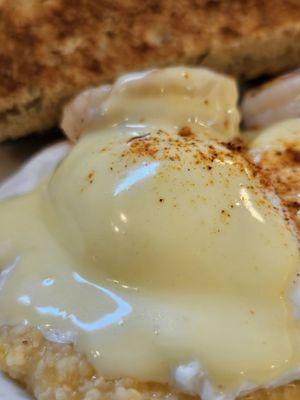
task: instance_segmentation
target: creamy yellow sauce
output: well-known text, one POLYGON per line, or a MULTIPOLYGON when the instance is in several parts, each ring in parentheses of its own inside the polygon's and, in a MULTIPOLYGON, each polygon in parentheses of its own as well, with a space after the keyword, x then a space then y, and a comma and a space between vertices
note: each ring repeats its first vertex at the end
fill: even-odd
POLYGON ((101 374, 113 378, 127 376, 146 381, 171 382, 171 377, 178 366, 194 362, 200 364, 216 392, 228 392, 247 382, 264 386, 297 367, 300 361, 298 324, 292 317, 288 291, 299 266, 297 245, 280 212, 274 208, 244 159, 215 140, 227 141, 238 135, 238 113, 235 107, 236 91, 233 81, 207 71, 178 69, 150 73, 135 80, 123 80, 112 91, 102 110, 102 116, 93 120, 88 134, 83 136, 48 181, 31 194, 3 201, 0 206, 0 265, 3 269, 0 286, 0 308, 1 322, 11 324, 25 321, 63 340, 72 338, 77 349, 87 355, 101 374), (219 104, 211 127, 212 109, 205 113, 208 86, 213 106, 219 104), (194 115, 204 123, 190 124, 189 101, 194 115), (154 93, 144 106, 138 106, 145 100, 143 81, 148 92, 154 93), (142 107, 145 114, 142 126, 137 126, 142 107), (180 99, 185 103, 184 109, 177 106, 180 99), (157 86, 166 97, 158 97, 157 86), (224 90, 228 100, 221 101, 224 90), (162 109, 162 120, 156 117, 162 109), (128 111, 129 118, 120 117, 128 111), (132 92, 137 100, 132 104, 132 92), (172 97, 174 82, 177 89, 172 97), (171 104, 176 106, 173 115, 171 104))

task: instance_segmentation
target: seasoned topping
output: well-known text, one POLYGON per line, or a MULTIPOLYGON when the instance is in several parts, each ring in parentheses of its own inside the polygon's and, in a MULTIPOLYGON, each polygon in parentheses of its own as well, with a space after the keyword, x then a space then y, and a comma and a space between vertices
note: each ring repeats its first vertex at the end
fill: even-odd
POLYGON ((86 178, 87 180, 90 184, 93 183, 94 177, 94 172, 92 169, 88 174, 86 178))
POLYGON ((190 128, 191 127, 183 127, 178 131, 178 135, 182 136, 183 137, 191 137, 193 134, 190 128))
POLYGON ((284 149, 282 150, 270 149, 263 152, 258 164, 267 177, 268 176, 276 192, 290 212, 292 216, 299 225, 300 229, 300 220, 297 215, 300 209, 300 142, 295 143, 283 143, 284 149))
MULTIPOLYGON (((205 163, 212 163, 217 159, 224 162, 224 157, 235 158, 234 153, 229 151, 222 145, 212 141, 205 141, 198 136, 192 133, 189 128, 183 128, 178 132, 178 136, 164 131, 160 130, 152 134, 137 136, 133 137, 128 140, 129 148, 121 154, 121 158, 125 158, 129 160, 133 156, 137 158, 144 157, 154 160, 161 160, 180 161, 183 153, 190 153, 192 163, 188 165, 191 167, 205 163), (179 133, 183 130, 184 134, 179 133)), ((205 165, 210 170, 213 165, 205 165)))
POLYGON ((270 189, 275 191, 282 201, 287 210, 300 229, 300 119, 295 119, 276 124, 264 130, 249 141, 249 153, 251 158, 255 164, 260 170, 260 176, 265 178, 264 182, 270 189))

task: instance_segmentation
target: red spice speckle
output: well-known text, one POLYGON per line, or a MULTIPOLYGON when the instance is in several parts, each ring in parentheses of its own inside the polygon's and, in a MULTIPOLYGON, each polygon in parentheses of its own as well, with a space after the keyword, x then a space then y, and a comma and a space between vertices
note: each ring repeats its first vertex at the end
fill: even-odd
POLYGON ((178 131, 178 135, 182 137, 188 137, 193 135, 192 131, 191 131, 190 127, 186 126, 184 127, 183 127, 178 131))
POLYGON ((93 183, 94 179, 94 174, 95 174, 94 170, 91 170, 86 177, 86 180, 91 184, 93 183))
POLYGON ((256 175, 259 176, 261 183, 268 188, 275 191, 277 195, 281 198, 283 204, 286 208, 289 216, 285 219, 288 221, 289 217, 293 218, 300 229, 300 223, 297 217, 297 213, 300 209, 299 192, 300 194, 300 149, 299 142, 290 143, 282 141, 283 146, 283 150, 268 149, 262 153, 259 163, 255 165, 256 169, 256 175))

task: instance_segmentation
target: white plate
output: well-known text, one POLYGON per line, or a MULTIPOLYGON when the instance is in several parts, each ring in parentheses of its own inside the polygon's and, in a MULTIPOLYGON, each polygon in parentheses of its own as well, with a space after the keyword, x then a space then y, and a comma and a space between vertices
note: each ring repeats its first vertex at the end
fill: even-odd
POLYGON ((13 382, 8 378, 6 377, 1 373, 0 374, 0 399, 3 400, 32 400, 32 397, 25 393, 25 391, 20 388, 13 382))

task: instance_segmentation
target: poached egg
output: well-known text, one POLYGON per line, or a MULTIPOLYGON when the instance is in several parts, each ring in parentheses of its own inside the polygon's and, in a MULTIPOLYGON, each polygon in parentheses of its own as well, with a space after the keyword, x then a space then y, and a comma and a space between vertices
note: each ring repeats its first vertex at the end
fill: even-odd
POLYGON ((0 264, 2 268, 0 294, 1 322, 5 324, 27 323, 39 327, 51 340, 73 341, 77 350, 88 356, 98 372, 112 379, 127 376, 143 381, 175 384, 184 392, 201 395, 204 400, 230 398, 255 388, 268 386, 297 369, 300 361, 299 324, 293 314, 289 293, 291 284, 299 268, 299 256, 296 238, 284 218, 279 198, 264 186, 248 160, 225 144, 238 136, 239 113, 236 107, 237 91, 233 80, 202 69, 173 68, 121 78, 113 88, 107 88, 101 102, 80 126, 83 135, 52 175, 31 193, 0 202, 0 264))

